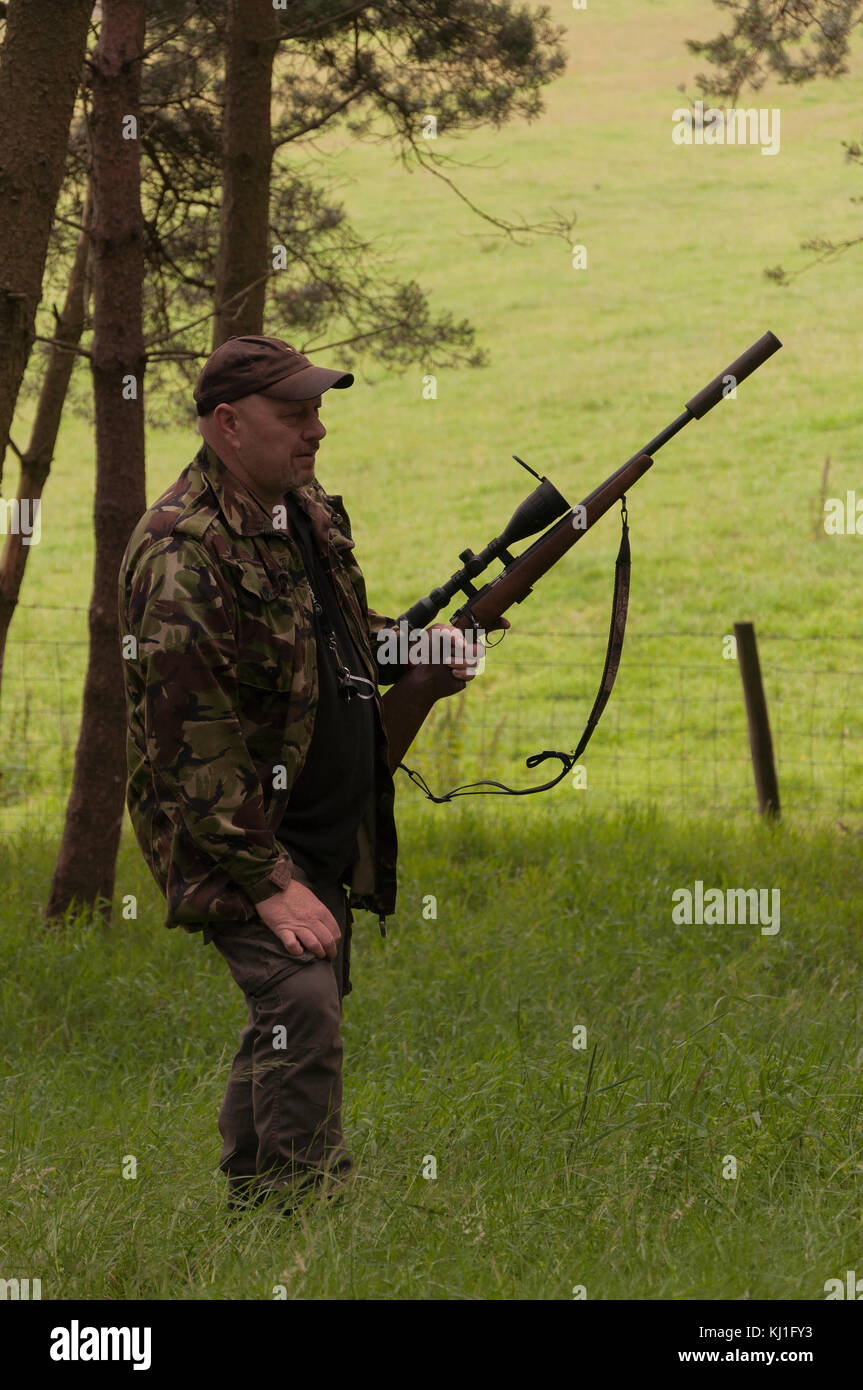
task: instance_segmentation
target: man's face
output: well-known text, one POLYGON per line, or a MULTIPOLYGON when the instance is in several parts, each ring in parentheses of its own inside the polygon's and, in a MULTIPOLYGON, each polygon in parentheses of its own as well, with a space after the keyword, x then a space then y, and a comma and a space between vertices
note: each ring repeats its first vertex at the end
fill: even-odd
POLYGON ((214 415, 249 483, 267 500, 278 500, 286 491, 304 486, 314 480, 316 452, 327 431, 318 417, 322 402, 321 396, 305 401, 283 401, 257 394, 215 408, 214 415))

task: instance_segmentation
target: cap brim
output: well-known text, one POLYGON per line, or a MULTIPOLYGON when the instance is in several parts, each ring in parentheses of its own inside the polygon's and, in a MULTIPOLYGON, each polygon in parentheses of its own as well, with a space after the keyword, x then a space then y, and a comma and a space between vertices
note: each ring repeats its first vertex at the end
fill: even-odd
POLYGON ((352 385, 354 381, 354 374, 313 366, 309 366, 256 393, 267 397, 290 401, 301 401, 315 398, 331 388, 343 389, 352 385))

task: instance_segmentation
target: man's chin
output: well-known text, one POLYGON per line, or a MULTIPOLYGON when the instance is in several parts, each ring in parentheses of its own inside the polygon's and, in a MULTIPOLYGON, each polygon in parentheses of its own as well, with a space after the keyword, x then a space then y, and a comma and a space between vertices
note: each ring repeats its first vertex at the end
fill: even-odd
POLYGON ((291 491, 306 486, 315 479, 315 465, 314 460, 301 464, 296 459, 293 463, 290 477, 285 484, 285 491, 291 491))

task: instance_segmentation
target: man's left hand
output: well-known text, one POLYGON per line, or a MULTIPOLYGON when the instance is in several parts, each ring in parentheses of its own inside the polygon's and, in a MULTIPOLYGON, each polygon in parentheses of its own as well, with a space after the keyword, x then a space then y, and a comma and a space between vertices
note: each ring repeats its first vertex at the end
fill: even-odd
MULTIPOLYGON (((485 646, 473 633, 470 638, 458 628, 446 623, 433 623, 428 630, 450 634, 450 643, 442 642, 440 664, 448 666, 455 678, 466 682, 472 680, 484 667, 485 646)), ((509 621, 502 617, 499 621, 500 627, 509 628, 509 621)))

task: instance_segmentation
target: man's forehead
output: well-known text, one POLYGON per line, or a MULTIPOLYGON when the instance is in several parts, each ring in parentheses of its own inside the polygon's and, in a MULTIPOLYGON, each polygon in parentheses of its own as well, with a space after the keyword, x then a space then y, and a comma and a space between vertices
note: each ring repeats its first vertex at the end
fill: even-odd
POLYGON ((321 407, 323 397, 319 395, 302 400, 289 400, 281 399, 262 393, 258 393, 259 397, 267 401, 275 411, 301 409, 308 406, 321 407))

